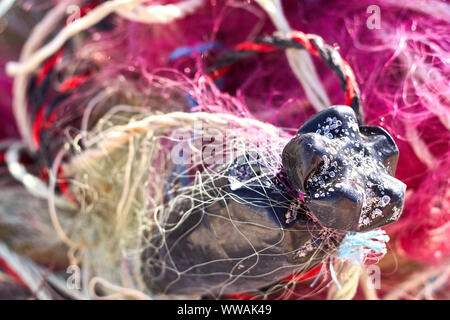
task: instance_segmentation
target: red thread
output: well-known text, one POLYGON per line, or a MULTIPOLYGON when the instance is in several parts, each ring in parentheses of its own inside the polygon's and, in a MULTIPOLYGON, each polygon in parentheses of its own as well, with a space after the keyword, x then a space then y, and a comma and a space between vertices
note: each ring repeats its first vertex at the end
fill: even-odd
POLYGON ((323 266, 323 262, 317 266, 311 269, 310 269, 304 273, 298 274, 292 274, 288 276, 281 280, 281 282, 290 282, 292 281, 297 283, 305 280, 310 279, 318 275, 323 266))
MULTIPOLYGON (((320 272, 323 267, 323 262, 315 267, 306 271, 306 272, 299 274, 292 274, 286 277, 279 282, 290 282, 292 281, 297 283, 306 280, 310 279, 317 276, 320 272)), ((252 300, 256 298, 256 296, 246 293, 235 293, 233 294, 229 294, 225 297, 232 299, 241 300, 252 300)))
POLYGON ((33 141, 38 148, 40 147, 40 141, 39 137, 42 126, 43 118, 44 114, 44 110, 43 106, 41 106, 38 111, 35 118, 32 129, 32 137, 33 141))
POLYGON ((239 300, 254 300, 256 296, 250 294, 244 293, 236 293, 234 294, 228 294, 226 297, 230 299, 239 300))
POLYGON ((75 198, 70 191, 69 187, 68 186, 67 181, 64 175, 63 170, 61 165, 58 169, 58 185, 60 189, 62 194, 71 202, 75 204, 77 204, 77 202, 75 198))
POLYGON ((63 93, 75 88, 88 80, 90 76, 90 75, 89 71, 87 73, 71 77, 65 80, 60 86, 57 91, 61 93, 63 93))
POLYGON ((225 66, 227 67, 224 67, 214 71, 214 72, 209 75, 209 76, 213 82, 214 81, 222 76, 230 70, 230 66, 225 66))
POLYGON ((48 182, 49 177, 48 172, 46 167, 42 167, 39 172, 39 176, 42 181, 47 182, 48 182))
POLYGON ((320 56, 319 53, 316 48, 311 42, 307 36, 307 35, 299 31, 296 31, 291 33, 291 39, 296 41, 306 48, 306 50, 312 54, 319 57, 320 56))
POLYGON ((7 261, 0 257, 0 266, 6 273, 7 274, 19 284, 25 287, 28 287, 26 283, 24 282, 20 276, 7 262, 7 261))
POLYGON ((355 77, 353 71, 346 61, 343 60, 343 63, 344 73, 346 77, 346 94, 345 92, 346 105, 350 106, 352 105, 352 101, 355 95, 355 84, 356 82, 355 77))
POLYGON ((63 54, 65 48, 61 48, 63 49, 58 50, 55 54, 46 61, 42 67, 39 74, 38 75, 36 80, 38 85, 41 84, 44 79, 48 74, 50 71, 61 58, 63 54))
POLYGON ((274 46, 268 44, 258 43, 248 42, 244 42, 235 46, 235 50, 238 51, 248 51, 267 52, 272 52, 278 50, 278 48, 274 46))

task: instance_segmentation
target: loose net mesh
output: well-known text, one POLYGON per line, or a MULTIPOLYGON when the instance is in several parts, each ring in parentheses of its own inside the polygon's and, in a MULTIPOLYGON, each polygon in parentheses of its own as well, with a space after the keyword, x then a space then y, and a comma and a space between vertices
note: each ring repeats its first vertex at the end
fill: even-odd
MULTIPOLYGON (((185 265, 182 260, 170 257, 172 248, 200 223, 203 215, 209 215, 210 219, 226 219, 237 231, 218 230, 216 241, 238 241, 226 236, 232 234, 244 238, 250 249, 250 255, 231 258, 235 265, 230 273, 216 274, 224 280, 214 287, 199 283, 195 292, 215 297, 243 286, 232 285, 251 270, 262 255, 282 241, 291 230, 277 227, 277 239, 272 243, 260 243, 257 231, 275 228, 256 217, 245 217, 255 212, 241 212, 242 216, 237 216, 226 209, 228 213, 218 217, 214 210, 207 209, 215 205, 227 205, 227 199, 243 205, 250 200, 230 192, 243 186, 260 194, 278 188, 275 177, 280 170, 282 149, 293 134, 254 119, 240 117, 229 112, 233 108, 244 108, 237 103, 233 106, 233 98, 215 92, 215 102, 208 100, 214 87, 203 78, 199 79, 202 88, 171 86, 171 79, 155 76, 150 84, 153 93, 144 107, 121 104, 111 107, 104 103, 104 114, 90 122, 93 110, 86 109, 82 123, 93 123, 89 130, 65 128, 66 135, 72 135, 55 159, 53 167, 55 177, 62 160, 66 180, 79 207, 69 226, 59 228, 61 238, 69 245, 73 263, 82 264, 84 288, 91 288, 90 294, 97 295, 96 284, 102 284, 100 292, 137 297, 163 297, 183 274, 198 268, 198 273, 208 269, 208 265, 222 262, 211 257, 200 257, 202 265, 185 265), (197 99, 199 112, 186 112, 186 95, 189 91, 197 99), (152 288, 153 280, 168 271, 176 275, 163 285, 152 288), (195 222, 186 229, 186 221, 194 216, 195 222), (170 100, 163 108, 172 112, 162 114, 159 108, 170 100), (252 224, 253 228, 240 229, 240 225, 252 224), (168 236, 179 238, 175 241, 165 241, 168 236), (145 271, 150 264, 155 272, 145 271), (171 100, 164 99, 170 93, 171 100)), ((321 245, 308 241, 303 250, 316 252, 294 266, 285 266, 287 274, 305 271, 320 262, 326 250, 328 254, 334 249, 333 236, 323 230, 318 232, 321 245)), ((289 208, 294 210, 287 212, 298 212, 302 202, 293 203, 292 199, 272 200, 266 196, 264 201, 251 202, 252 206, 289 208)), ((286 281, 258 294, 264 296, 290 287, 293 282, 286 281)), ((273 257, 294 253, 270 252, 273 257)), ((57 208, 51 206, 54 216, 58 216, 57 208)), ((306 256, 306 251, 295 254, 306 256)), ((262 278, 267 274, 253 275, 262 278)), ((198 237, 205 236, 199 231, 198 237)), ((296 220, 294 216, 285 218, 296 220)), ((270 270, 269 274, 280 270, 270 270)))

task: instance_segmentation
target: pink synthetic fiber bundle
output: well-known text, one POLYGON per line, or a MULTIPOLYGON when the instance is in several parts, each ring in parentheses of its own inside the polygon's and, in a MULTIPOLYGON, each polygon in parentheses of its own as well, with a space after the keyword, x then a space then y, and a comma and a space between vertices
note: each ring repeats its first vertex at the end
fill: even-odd
MULTIPOLYGON (((0 139, 5 139, 15 137, 17 137, 17 132, 15 128, 14 122, 14 118, 11 111, 11 90, 12 88, 11 79, 7 77, 4 74, 0 73, 0 95, 2 98, 0 101, 0 114, 2 115, 0 125, 0 139)), ((4 62, 0 67, 4 67, 4 62)))
MULTIPOLYGON (((426 265, 444 265, 450 258, 450 59, 450 6, 444 1, 431 0, 345 1, 304 0, 300 1, 283 1, 284 11, 292 29, 321 36, 327 43, 335 46, 353 69, 360 88, 366 124, 384 127, 394 138, 401 151, 396 176, 407 185, 407 195, 403 214, 399 221, 386 229, 392 240, 390 244, 395 259, 426 265), (367 21, 371 15, 366 9, 375 4, 380 10, 380 28, 368 28, 367 21)), ((310 116, 316 112, 289 66, 285 53, 281 51, 261 54, 237 63, 212 88, 206 79, 209 67, 219 56, 240 42, 271 34, 276 30, 269 18, 257 3, 237 0, 219 1, 211 0, 186 17, 168 24, 147 25, 111 16, 104 22, 114 24, 113 30, 92 34, 81 54, 91 59, 94 54, 99 67, 90 84, 80 90, 66 102, 65 113, 75 101, 86 101, 94 94, 123 74, 134 84, 133 88, 145 97, 147 83, 158 82, 157 75, 164 75, 170 78, 160 89, 167 89, 169 100, 176 88, 187 91, 196 104, 191 110, 218 113, 230 113, 247 118, 254 118, 286 129, 297 129, 310 116), (171 54, 181 47, 189 47, 188 53, 171 59, 171 54), (209 49, 201 51, 194 48, 210 43, 209 49), (141 83, 140 76, 147 81, 141 83)), ((17 47, 10 46, 1 57, 0 68, 0 139, 17 137, 12 114, 12 80, 3 71, 6 61, 18 57, 17 47)), ((332 104, 343 104, 344 96, 335 75, 321 62, 315 59, 315 66, 332 104)), ((161 111, 169 111, 167 106, 161 105, 161 111)), ((172 4, 177 1, 151 2, 172 4)), ((395 273, 388 278, 395 283, 395 273)), ((29 11, 27 3, 19 1, 29 11)), ((85 104, 76 104, 82 109, 85 104)))

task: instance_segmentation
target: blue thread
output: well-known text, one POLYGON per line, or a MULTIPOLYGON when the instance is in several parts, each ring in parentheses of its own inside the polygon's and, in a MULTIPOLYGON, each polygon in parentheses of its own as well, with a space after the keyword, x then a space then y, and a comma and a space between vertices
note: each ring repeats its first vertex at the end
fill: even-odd
POLYGON ((189 56, 195 53, 204 53, 214 49, 218 49, 223 47, 222 46, 219 42, 213 41, 209 42, 207 42, 199 44, 195 46, 187 46, 179 47, 172 51, 170 55, 169 56, 169 60, 173 61, 174 60, 178 59, 185 56, 189 56))
POLYGON ((197 105, 198 107, 198 103, 191 95, 187 94, 189 95, 186 95, 186 98, 190 111, 194 111, 193 110, 197 105))
POLYGON ((207 42, 200 44, 195 47, 195 50, 200 53, 202 53, 210 51, 210 50, 222 48, 221 44, 220 43, 215 41, 210 41, 212 42, 207 42))
POLYGON ((331 255, 330 260, 330 272, 332 279, 336 284, 338 288, 339 291, 340 289, 341 291, 342 287, 337 278, 336 274, 334 270, 332 260, 333 262, 333 258, 331 255))
POLYGON ((337 257, 343 260, 347 260, 355 264, 363 264, 368 254, 372 252, 380 254, 384 254, 387 252, 386 248, 386 244, 389 240, 389 236, 382 229, 378 229, 367 232, 361 233, 349 232, 345 237, 338 250, 337 257))
POLYGON ((321 268, 319 273, 311 284, 310 287, 313 287, 322 274, 324 269, 324 265, 323 264, 322 268, 321 268))
POLYGON ((192 54, 193 52, 192 48, 190 47, 178 47, 180 48, 176 48, 169 56, 169 60, 175 60, 179 58, 184 56, 188 56, 192 54))

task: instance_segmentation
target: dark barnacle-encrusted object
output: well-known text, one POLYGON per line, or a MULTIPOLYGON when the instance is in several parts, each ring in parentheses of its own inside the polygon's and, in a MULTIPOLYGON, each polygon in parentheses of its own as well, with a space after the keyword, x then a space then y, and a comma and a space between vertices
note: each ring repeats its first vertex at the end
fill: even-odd
POLYGON ((152 292, 170 294, 201 294, 211 296, 261 289, 277 282, 296 271, 309 269, 320 263, 335 250, 348 231, 364 231, 376 228, 397 220, 402 210, 405 189, 405 185, 393 177, 398 159, 398 150, 394 142, 387 132, 377 127, 358 126, 355 114, 348 106, 336 106, 323 111, 307 121, 282 151, 283 167, 277 172, 278 163, 269 163, 271 158, 260 154, 244 154, 222 169, 216 178, 202 184, 202 192, 186 195, 182 193, 172 195, 158 222, 162 232, 157 229, 145 239, 148 245, 141 255, 143 280, 152 292))
POLYGON ((402 212, 406 186, 400 181, 394 178, 399 153, 396 145, 391 136, 383 128, 371 126, 358 126, 357 119, 353 110, 346 106, 334 106, 315 115, 302 125, 296 135, 284 148, 282 158, 284 167, 292 186, 300 192, 305 194, 306 205, 320 224, 328 228, 346 231, 366 231, 386 225, 397 220, 402 212))

